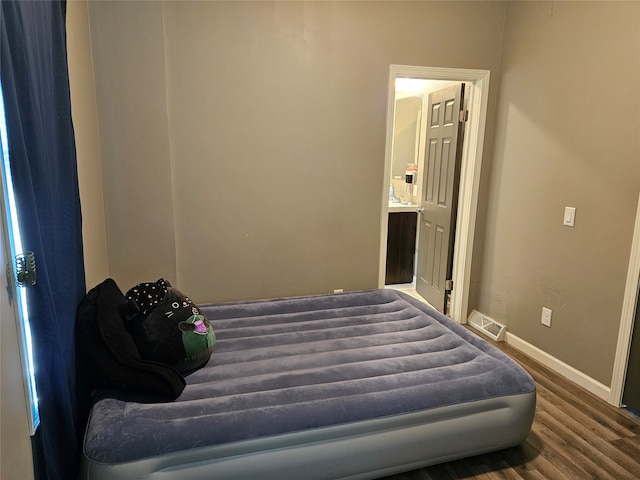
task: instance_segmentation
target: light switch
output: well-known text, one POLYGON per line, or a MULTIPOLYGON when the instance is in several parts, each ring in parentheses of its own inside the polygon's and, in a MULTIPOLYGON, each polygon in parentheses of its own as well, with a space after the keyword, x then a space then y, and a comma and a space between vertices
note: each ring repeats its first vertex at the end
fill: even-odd
POLYGON ((575 223, 575 219, 576 209, 575 207, 565 207, 563 225, 573 227, 575 223))

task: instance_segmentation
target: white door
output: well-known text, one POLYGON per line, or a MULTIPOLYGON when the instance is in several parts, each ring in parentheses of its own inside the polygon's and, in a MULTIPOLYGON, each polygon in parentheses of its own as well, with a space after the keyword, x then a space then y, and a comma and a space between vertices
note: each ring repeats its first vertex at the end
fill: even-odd
POLYGON ((452 274, 456 215, 459 186, 464 119, 461 114, 464 104, 464 84, 460 83, 429 94, 427 112, 426 145, 423 172, 423 196, 420 210, 417 270, 416 275, 416 291, 439 311, 446 313, 447 292, 451 289, 452 274))
POLYGON ((8 258, 4 234, 0 247, 0 366, 1 373, 0 386, 0 478, 5 479, 17 478, 28 480, 33 478, 33 470, 29 422, 20 349, 19 337, 16 325, 15 301, 10 301, 9 292, 16 287, 8 285, 7 277, 4 267, 8 258))
POLYGON ((31 401, 29 367, 25 350, 25 331, 19 315, 22 310, 18 304, 20 297, 13 279, 12 257, 9 239, 10 225, 10 209, 7 182, 7 178, 4 161, 9 152, 5 122, 3 98, 0 90, 0 372, 0 479, 34 479, 32 454, 30 437, 35 423, 33 406, 31 401))

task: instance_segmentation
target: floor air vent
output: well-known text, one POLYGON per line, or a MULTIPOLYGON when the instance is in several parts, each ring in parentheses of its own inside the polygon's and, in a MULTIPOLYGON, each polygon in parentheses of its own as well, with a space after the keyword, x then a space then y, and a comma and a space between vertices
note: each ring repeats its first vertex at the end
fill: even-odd
POLYGON ((474 310, 468 318, 468 324, 472 327, 496 341, 504 341, 504 338, 506 330, 506 326, 501 324, 482 314, 474 310))

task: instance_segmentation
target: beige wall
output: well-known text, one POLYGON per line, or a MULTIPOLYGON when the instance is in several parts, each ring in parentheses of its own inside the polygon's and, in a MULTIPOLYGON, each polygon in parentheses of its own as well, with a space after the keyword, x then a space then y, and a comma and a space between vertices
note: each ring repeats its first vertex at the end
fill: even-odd
POLYGON ((99 128, 109 273, 124 287, 164 275, 199 302, 323 292, 377 287, 380 199, 388 185, 383 175, 388 68, 392 64, 490 69, 492 77, 470 306, 508 324, 510 332, 609 386, 640 179, 639 2, 257 2, 95 2, 89 4, 99 128), (562 227, 562 212, 565 205, 577 207, 576 227, 562 227), (538 322, 542 305, 553 309, 553 327, 548 330, 538 322))
POLYGON ((507 9, 498 104, 494 155, 485 187, 488 196, 485 218, 479 218, 481 248, 476 249, 478 278, 474 290, 476 309, 506 323, 510 332, 606 385, 610 385, 640 182, 640 2, 509 2, 507 9), (575 228, 562 226, 564 206, 577 207, 575 228), (554 310, 551 330, 540 323, 542 305, 554 310))
POLYGON ((164 277, 174 284, 176 279, 176 252, 175 248, 167 106, 163 44, 162 4, 158 2, 89 2, 90 26, 95 75, 96 100, 99 116, 99 134, 109 272, 124 291, 136 283, 164 277))
POLYGON ((371 288, 377 287, 381 197, 385 186, 384 171, 386 108, 389 64, 408 64, 496 70, 498 66, 504 3, 363 2, 89 2, 96 79, 110 273, 124 288, 162 275, 199 301, 214 301, 371 288))
POLYGON ((86 282, 89 289, 109 276, 102 181, 95 91, 87 1, 72 1, 67 4, 67 48, 69 68, 72 112, 75 133, 80 195, 82 204, 83 218, 83 235, 86 282))

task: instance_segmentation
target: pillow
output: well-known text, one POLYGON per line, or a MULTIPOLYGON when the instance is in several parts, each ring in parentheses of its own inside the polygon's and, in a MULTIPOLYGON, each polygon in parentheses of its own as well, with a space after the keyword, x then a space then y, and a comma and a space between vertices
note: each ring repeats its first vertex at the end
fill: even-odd
POLYGON ((128 306, 124 316, 142 358, 167 364, 184 374, 201 367, 208 361, 214 349, 215 333, 210 323, 195 304, 184 294, 171 286, 164 278, 152 283, 142 283, 135 286, 126 293, 128 306))

